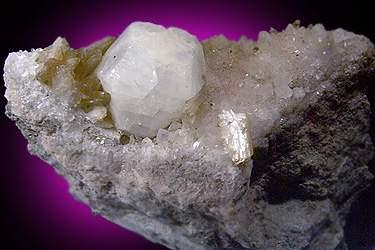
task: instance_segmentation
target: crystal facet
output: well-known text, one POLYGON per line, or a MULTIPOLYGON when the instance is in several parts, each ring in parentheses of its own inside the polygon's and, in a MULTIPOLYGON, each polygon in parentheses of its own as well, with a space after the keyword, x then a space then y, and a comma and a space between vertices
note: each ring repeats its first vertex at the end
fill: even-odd
POLYGON ((190 107, 197 107, 190 102, 186 104, 188 100, 193 99, 200 91, 204 83, 205 65, 202 47, 196 37, 183 30, 172 27, 167 29, 160 25, 141 22, 135 22, 127 28, 107 51, 97 69, 97 75, 106 91, 111 95, 110 107, 116 127, 135 135, 155 137, 159 129, 169 125, 172 121, 180 118, 182 113, 190 107))

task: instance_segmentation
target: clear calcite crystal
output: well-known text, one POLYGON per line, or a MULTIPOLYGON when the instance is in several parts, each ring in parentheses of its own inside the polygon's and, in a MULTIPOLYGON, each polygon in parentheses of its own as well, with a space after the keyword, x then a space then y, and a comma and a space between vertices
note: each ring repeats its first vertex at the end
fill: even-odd
POLYGON ((65 177, 75 198, 89 205, 93 211, 124 227, 137 232, 172 249, 223 249, 234 250, 257 249, 345 249, 344 225, 346 214, 359 192, 367 187, 372 176, 366 164, 372 157, 374 148, 369 134, 370 120, 370 104, 365 91, 374 91, 374 76, 375 54, 374 45, 366 37, 342 30, 326 31, 321 24, 301 28, 298 23, 290 24, 281 32, 260 32, 258 42, 243 37, 238 41, 231 41, 220 35, 201 41, 202 49, 194 36, 175 28, 165 29, 160 26, 142 23, 137 23, 130 26, 105 53, 114 38, 107 38, 79 50, 70 49, 65 40, 59 38, 52 46, 42 49, 10 53, 3 67, 7 101, 6 113, 17 125, 28 140, 28 150, 55 167, 56 171, 65 177), (204 65, 206 65, 205 81, 203 86, 204 65))
POLYGON ((192 99, 199 100, 199 98, 194 99, 201 89, 204 83, 205 65, 202 47, 196 37, 183 30, 172 27, 167 29, 160 25, 142 22, 135 22, 127 28, 107 51, 97 69, 97 75, 106 91, 111 95, 110 107, 116 127, 134 135, 154 137, 160 128, 165 127, 175 120, 180 119, 183 112, 194 112, 197 107, 193 102, 186 102, 192 99))

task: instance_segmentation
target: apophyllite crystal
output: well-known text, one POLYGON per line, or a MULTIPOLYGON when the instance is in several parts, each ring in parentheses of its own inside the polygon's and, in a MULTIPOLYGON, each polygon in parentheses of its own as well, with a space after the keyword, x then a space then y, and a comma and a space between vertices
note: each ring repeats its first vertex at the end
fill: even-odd
POLYGON ((204 84, 205 64, 202 46, 195 36, 184 30, 172 27, 167 29, 160 25, 142 22, 135 22, 124 31, 106 53, 97 69, 97 75, 106 91, 111 95, 110 107, 116 127, 134 135, 154 137, 159 129, 168 125, 174 120, 179 119, 184 111, 197 106, 192 102, 187 102, 198 94, 204 84))

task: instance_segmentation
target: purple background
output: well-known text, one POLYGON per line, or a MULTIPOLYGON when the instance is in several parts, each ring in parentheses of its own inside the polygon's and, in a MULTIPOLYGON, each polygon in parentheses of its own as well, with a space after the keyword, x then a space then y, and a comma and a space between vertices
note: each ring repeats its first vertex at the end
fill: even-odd
MULTIPOLYGON (((359 1, 353 6, 346 6, 341 2, 338 9, 319 2, 267 1, 148 1, 139 1, 94 1, 82 2, 78 1, 42 2, 19 2, 6 4, 6 14, 1 17, 3 26, 1 58, 3 62, 9 52, 48 46, 59 36, 65 37, 73 48, 79 48, 108 35, 117 36, 133 21, 148 21, 168 26, 174 26, 185 29, 197 36, 200 41, 214 35, 223 34, 228 38, 238 40, 242 34, 256 41, 258 32, 273 27, 279 31, 298 18, 305 27, 310 23, 322 23, 329 29, 340 27, 368 36, 374 41, 370 26, 365 24, 370 20, 370 8, 359 1)), ((0 248, 9 243, 8 249, 109 249, 165 249, 163 246, 149 242, 141 236, 120 227, 99 216, 92 215, 88 206, 74 200, 68 191, 67 182, 55 173, 53 168, 36 157, 29 154, 27 150, 27 143, 12 121, 1 115, 0 119, 1 131, 2 161, 0 169, 1 205, 1 223, 0 248)), ((349 225, 346 229, 350 249, 363 249, 374 245, 374 212, 373 190, 368 190, 356 204, 349 219, 349 225)), ((6 99, 1 98, 1 107, 5 107, 6 99)))

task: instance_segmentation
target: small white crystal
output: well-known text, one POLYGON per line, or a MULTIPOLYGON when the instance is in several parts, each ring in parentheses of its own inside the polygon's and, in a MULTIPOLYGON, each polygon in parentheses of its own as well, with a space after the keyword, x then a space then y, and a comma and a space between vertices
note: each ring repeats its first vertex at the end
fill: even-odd
POLYGON ((170 134, 171 134, 170 132, 164 129, 159 129, 159 130, 156 137, 156 143, 160 145, 160 144, 164 144, 168 143, 170 134))
POLYGON ((301 87, 297 87, 293 89, 293 96, 297 98, 303 98, 306 94, 305 90, 303 90, 305 89, 301 87))
POLYGON ((116 127, 135 135, 152 137, 156 136, 159 129, 167 126, 173 121, 179 119, 184 111, 194 112, 199 105, 193 102, 186 102, 192 99, 199 102, 199 98, 193 99, 200 91, 204 83, 205 67, 205 61, 202 47, 196 37, 184 30, 172 27, 167 29, 162 26, 143 22, 135 22, 126 29, 113 44, 104 55, 102 60, 97 69, 97 75, 106 91, 111 95, 110 107, 116 127))
POLYGON ((91 111, 87 113, 87 117, 91 122, 95 123, 105 118, 107 114, 107 108, 103 106, 96 106, 91 111))
POLYGON ((232 149, 232 161, 237 164, 241 163, 249 159, 253 154, 253 149, 249 132, 249 127, 246 114, 244 113, 236 113, 231 110, 227 111, 222 109, 222 112, 218 115, 219 119, 219 126, 221 129, 221 136, 228 148, 232 149))
POLYGON ((195 149, 199 147, 200 146, 200 142, 199 141, 195 141, 193 144, 193 148, 195 149))
POLYGON ((287 84, 282 84, 284 85, 279 85, 275 86, 275 92, 278 97, 283 98, 290 98, 293 94, 293 92, 287 84))

